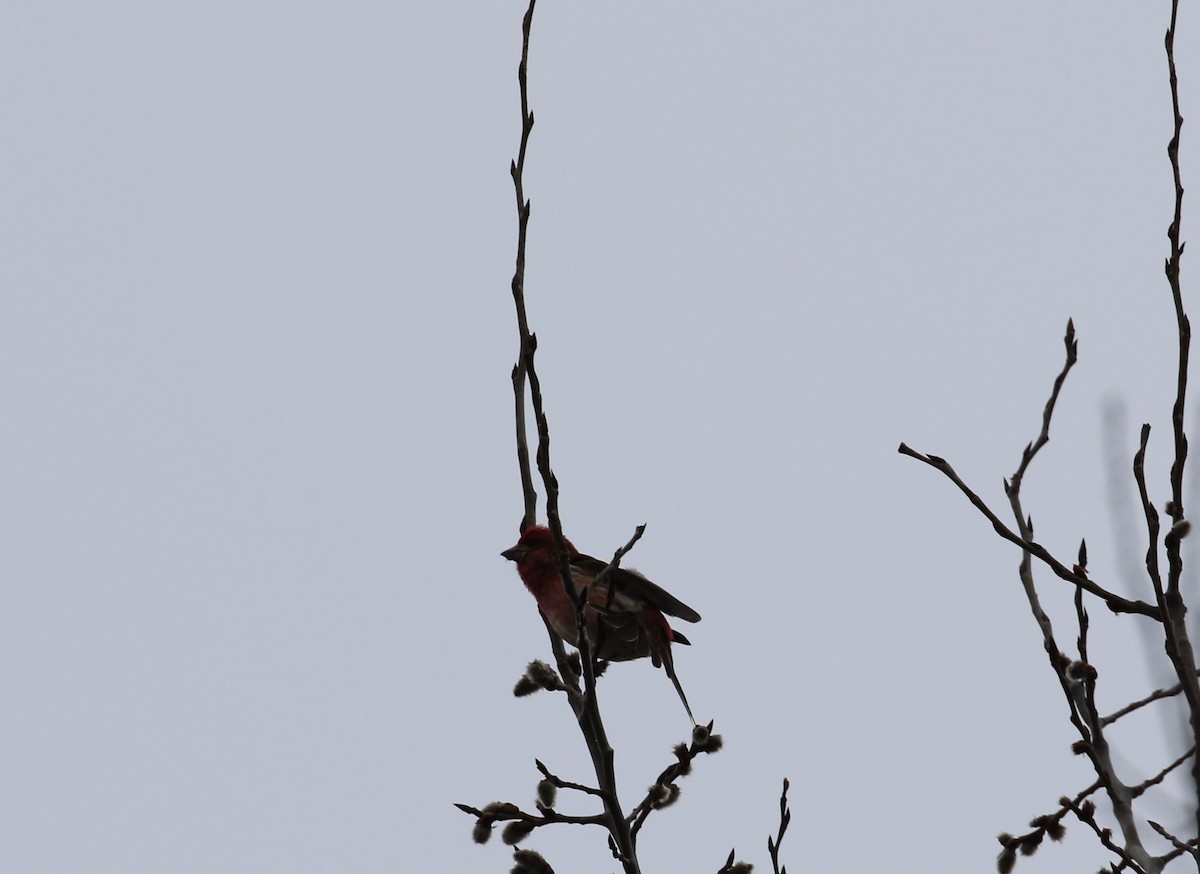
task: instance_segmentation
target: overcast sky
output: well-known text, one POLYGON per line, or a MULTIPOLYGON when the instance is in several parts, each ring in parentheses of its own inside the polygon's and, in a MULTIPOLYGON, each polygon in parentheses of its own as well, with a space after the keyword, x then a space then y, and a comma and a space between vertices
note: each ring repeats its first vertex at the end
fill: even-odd
MULTIPOLYGON (((450 803, 533 802, 536 755, 563 778, 589 781, 586 754, 564 700, 510 695, 527 660, 550 652, 534 603, 499 552, 514 541, 521 512, 509 377, 518 344, 509 289, 517 227, 508 166, 518 145, 517 65, 524 0, 445 3, 24 3, 7 11, 0 71, 4 150, 0 333, 0 689, 8 706, 0 727, 0 869, 22 873, 508 871, 507 848, 471 844, 471 821, 450 803)), ((727 748, 698 764, 675 808, 652 817, 641 836, 643 871, 716 871, 731 847, 764 871, 782 777, 791 778, 794 820, 782 853, 791 871, 993 871, 998 831, 1014 831, 1092 781, 1015 575, 1019 557, 938 473, 896 453, 899 442, 947 457, 996 509, 1062 362, 1064 325, 1073 316, 1081 345, 1048 445, 1026 481, 1038 538, 1068 562, 1086 535, 1093 577, 1134 598, 1152 597, 1137 567, 1145 536, 1125 505, 1138 426, 1150 421, 1154 500, 1166 501, 1175 322, 1162 269, 1172 202, 1164 31, 1167 2, 541 2, 529 68, 536 125, 525 180, 533 203, 527 282, 567 532, 584 551, 607 556, 643 522, 648 532, 627 560, 703 614, 675 661, 698 718, 714 719, 727 748)), ((653 780, 690 728, 665 676, 641 662, 612 668, 599 689, 627 805, 653 780)), ((1092 646, 1105 711, 1153 689, 1138 620, 1095 607, 1092 646)), ((1149 714, 1111 737, 1130 783, 1143 779, 1180 750, 1149 714)), ((530 839, 561 872, 613 870, 600 831, 556 828, 530 839)), ((1018 862, 1021 871, 1094 870, 1111 859, 1072 821, 1066 842, 1018 862)), ((1184 117, 1200 117, 1200 23, 1185 8, 1177 41, 1184 117)), ((1046 573, 1040 582, 1064 647, 1075 639, 1069 588, 1046 573)), ((1200 149, 1184 127, 1184 185, 1200 181, 1200 149)), ((1175 826, 1181 810, 1167 800, 1146 812, 1175 826)))

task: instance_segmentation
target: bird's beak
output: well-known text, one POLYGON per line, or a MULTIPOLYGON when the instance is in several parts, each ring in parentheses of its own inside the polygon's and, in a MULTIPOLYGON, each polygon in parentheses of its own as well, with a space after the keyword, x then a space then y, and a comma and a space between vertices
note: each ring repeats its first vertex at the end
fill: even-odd
POLYGON ((519 563, 528 553, 528 547, 518 544, 500 553, 503 557, 511 561, 519 563))

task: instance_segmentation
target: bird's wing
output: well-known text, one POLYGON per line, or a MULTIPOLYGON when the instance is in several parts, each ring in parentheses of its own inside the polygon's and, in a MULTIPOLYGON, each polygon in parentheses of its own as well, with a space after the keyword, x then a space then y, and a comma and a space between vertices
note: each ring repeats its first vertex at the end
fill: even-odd
MULTIPOLYGON (((649 603, 664 613, 693 623, 700 621, 701 616, 693 609, 638 572, 617 567, 610 572, 608 579, 617 591, 649 603)), ((571 562, 576 567, 585 574, 593 578, 605 568, 608 563, 588 555, 581 554, 571 562)))

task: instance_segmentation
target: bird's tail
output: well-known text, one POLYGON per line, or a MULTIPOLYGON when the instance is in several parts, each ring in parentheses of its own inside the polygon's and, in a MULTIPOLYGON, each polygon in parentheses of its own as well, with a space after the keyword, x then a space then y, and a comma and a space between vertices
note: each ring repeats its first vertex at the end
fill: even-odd
POLYGON ((689 718, 695 727, 696 723, 685 693, 674 669, 673 658, 669 648, 664 648, 662 655, 662 663, 664 670, 672 682, 685 709, 689 718))

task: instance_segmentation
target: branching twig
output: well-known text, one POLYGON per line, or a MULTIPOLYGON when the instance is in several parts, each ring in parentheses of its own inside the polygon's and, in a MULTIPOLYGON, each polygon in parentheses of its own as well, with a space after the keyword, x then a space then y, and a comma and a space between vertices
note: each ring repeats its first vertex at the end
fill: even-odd
POLYGON ((1170 833, 1160 824, 1153 820, 1148 820, 1149 825, 1161 836, 1172 844, 1178 852, 1178 854, 1189 853, 1195 856, 1197 852, 1196 845, 1196 838, 1186 843, 1182 842, 1174 835, 1170 833))
POLYGON ((493 825, 497 822, 509 822, 518 823, 527 828, 517 841, 508 839, 519 830, 506 831, 505 843, 516 843, 535 828, 556 823, 587 825, 606 825, 603 815, 577 816, 560 814, 548 808, 541 814, 533 814, 523 811, 515 805, 505 802, 495 802, 482 809, 455 802, 454 806, 477 819, 475 836, 477 843, 485 843, 493 825))
POLYGON ((1146 861, 1154 866, 1148 868, 1112 840, 1112 833, 1110 829, 1101 827, 1095 818, 1095 807, 1090 801, 1082 804, 1070 803, 1069 808, 1078 820, 1089 826, 1095 833, 1104 847, 1121 859, 1122 865, 1142 874, 1146 874, 1159 869, 1152 858, 1146 857, 1146 861))
POLYGON ((1066 797, 1060 799, 1058 810, 1051 814, 1044 814, 1034 818, 1030 823, 1032 831, 1016 836, 1006 833, 999 834, 998 839, 1003 848, 998 861, 998 866, 1002 871, 1011 870, 1018 853, 1028 856, 1033 854, 1047 836, 1056 842, 1061 841, 1065 833, 1065 828, 1062 824, 1062 819, 1075 807, 1080 805, 1092 794, 1102 787, 1102 783, 1098 780, 1071 799, 1066 797))
POLYGON ((786 866, 780 867, 778 855, 781 843, 791 819, 791 814, 787 799, 787 793, 790 786, 789 782, 785 777, 783 784, 780 800, 780 823, 777 836, 773 839, 768 835, 768 846, 769 856, 772 862, 773 874, 786 874, 786 866))
MULTIPOLYGON (((1180 286, 1180 264, 1185 245, 1180 239, 1183 193, 1178 150, 1182 126, 1174 47, 1179 0, 1172 0, 1170 21, 1165 40, 1174 124, 1168 151, 1175 189, 1174 212, 1167 232, 1171 249, 1164 268, 1171 290, 1178 331, 1178 355, 1175 398, 1171 418, 1174 449, 1170 474, 1170 499, 1165 509, 1170 522, 1165 534, 1147 484, 1144 468, 1151 426, 1143 425, 1132 467, 1147 529, 1146 571, 1154 596, 1154 604, 1126 599, 1098 585, 1088 576, 1086 543, 1081 543, 1078 562, 1069 569, 1034 539, 1032 521, 1021 505, 1020 489, 1033 458, 1048 441, 1053 412, 1065 378, 1078 358, 1073 323, 1069 320, 1065 337, 1066 359, 1044 408, 1039 436, 1025 447, 1017 470, 1004 485, 1016 523, 1012 530, 966 485, 944 458, 918 453, 902 443, 898 450, 935 468, 952 481, 1001 536, 1023 549, 1019 574, 1032 611, 1042 633, 1044 646, 1070 706, 1070 717, 1081 737, 1073 749, 1088 755, 1099 779, 1075 799, 1063 798, 1059 812, 1033 821, 1034 831, 1021 836, 1000 835, 1003 848, 997 863, 1002 873, 1011 870, 1019 853, 1033 853, 1046 833, 1056 840, 1062 833, 1061 820, 1068 810, 1094 831, 1102 844, 1119 858, 1112 871, 1159 872, 1166 862, 1186 852, 1194 855, 1200 868, 1197 840, 1183 841, 1153 822, 1149 824, 1175 848, 1165 856, 1151 856, 1139 837, 1133 802, 1190 759, 1194 784, 1200 797, 1200 676, 1184 616, 1187 611, 1180 592, 1183 567, 1182 541, 1191 529, 1183 508, 1183 483, 1189 445, 1184 428, 1191 333, 1180 286), (1088 645, 1089 620, 1083 594, 1097 596, 1112 612, 1142 614, 1162 624, 1166 652, 1180 683, 1174 687, 1157 691, 1102 719, 1095 705, 1096 670, 1089 664, 1088 645), (1182 692, 1187 702, 1193 737, 1193 747, 1154 776, 1131 788, 1118 779, 1104 729, 1122 717, 1150 703, 1182 692), (1050 619, 1041 607, 1032 572, 1033 557, 1074 586, 1078 660, 1071 661, 1057 648, 1050 619), (1122 845, 1113 840, 1113 832, 1096 823, 1094 802, 1086 797, 1103 787, 1124 840, 1122 845), (1165 571, 1160 565, 1160 548, 1165 556, 1165 571)), ((1200 803, 1194 811, 1196 830, 1200 833, 1200 803)))
POLYGON ((1158 607, 1137 600, 1129 600, 1108 591, 1087 577, 1072 570, 1059 561, 1040 544, 1034 541, 1025 540, 1009 529, 987 505, 957 474, 949 463, 942 457, 919 453, 902 442, 897 449, 900 453, 923 462, 940 471, 957 486, 968 499, 991 523, 995 531, 1003 538, 1026 550, 1045 564, 1059 577, 1098 597, 1115 613, 1131 613, 1145 615, 1156 619, 1160 617, 1158 607))
POLYGON ((549 781, 557 788, 564 788, 569 789, 583 793, 597 796, 602 795, 601 790, 588 786, 560 779, 556 775, 552 774, 540 760, 535 760, 535 765, 542 774, 545 779, 549 781))
MULTIPOLYGON (((553 536, 565 591, 574 599, 574 593, 558 510, 558 484, 550 465, 550 434, 535 363, 537 340, 529 328, 524 293, 526 245, 531 205, 524 192, 523 175, 529 140, 534 123, 528 97, 528 62, 531 26, 536 0, 530 0, 522 25, 522 52, 518 72, 522 126, 518 156, 510 167, 517 204, 518 232, 516 264, 512 282, 512 291, 520 336, 520 352, 512 373, 514 391, 517 450, 524 500, 521 531, 536 523, 537 492, 533 484, 525 416, 527 384, 538 433, 536 465, 544 483, 548 520, 553 536)), ((578 645, 583 683, 583 697, 569 696, 593 761, 605 810, 604 818, 616 847, 615 854, 628 874, 639 874, 633 838, 623 815, 617 794, 612 752, 600 716, 596 698, 595 671, 586 634, 581 634, 578 645)), ((570 662, 561 641, 546 621, 547 631, 564 683, 569 686, 575 681, 570 662)))
POLYGON ((676 745, 673 750, 676 761, 663 770, 648 790, 646 795, 626 818, 635 837, 652 810, 665 808, 676 801, 680 793, 676 780, 691 773, 691 762, 702 753, 710 754, 719 751, 724 743, 721 735, 712 733, 713 724, 711 720, 706 726, 694 726, 690 745, 682 743, 676 745))
MULTIPOLYGON (((1171 500, 1166 509, 1173 523, 1164 541, 1168 564, 1168 583, 1160 605, 1163 612, 1168 655, 1178 675, 1188 707, 1194 743, 1200 744, 1200 685, 1197 681, 1195 658, 1185 620, 1186 608, 1180 594, 1183 561, 1181 539, 1187 532, 1183 501, 1183 482, 1188 446, 1184 428, 1191 332, 1189 319, 1184 309, 1180 279, 1181 259, 1186 245, 1180 239, 1184 190, 1179 159, 1179 148, 1183 119, 1181 113, 1174 48, 1179 0, 1172 0, 1170 22, 1165 41, 1173 119, 1173 130, 1167 149, 1175 190, 1173 217, 1167 231, 1171 250, 1164 269, 1172 294, 1178 329, 1178 356, 1176 396, 1172 411, 1172 429, 1174 440, 1174 456, 1171 468, 1171 500)), ((1193 782, 1200 796, 1200 755, 1194 759, 1192 770, 1193 782)), ((1195 817, 1196 828, 1200 833, 1200 804, 1196 804, 1195 817)))

